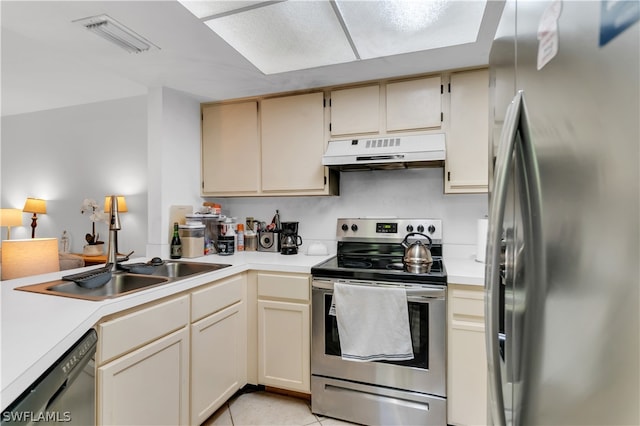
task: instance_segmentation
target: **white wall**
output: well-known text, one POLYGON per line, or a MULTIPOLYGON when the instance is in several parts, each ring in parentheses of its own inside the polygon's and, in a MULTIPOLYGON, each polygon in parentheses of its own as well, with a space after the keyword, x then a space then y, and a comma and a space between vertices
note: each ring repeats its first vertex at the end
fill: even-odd
MULTIPOLYGON (((1 207, 22 209, 27 196, 47 199, 47 214, 39 216, 36 237, 60 237, 64 229, 70 233, 72 251, 81 253, 85 234, 91 232, 91 222, 88 216, 80 213, 83 198, 93 198, 103 206, 105 194, 125 194, 129 211, 121 215, 122 231, 118 234, 120 252, 135 250, 137 254, 145 254, 147 211, 147 140, 146 97, 142 96, 26 114, 2 117, 1 140, 1 207)), ((24 213, 24 227, 12 228, 12 239, 31 237, 30 215, 24 213)), ((107 223, 99 223, 96 230, 105 244, 108 238, 107 223)), ((7 237, 4 228, 1 236, 7 237)))
POLYGON ((439 218, 443 220, 443 242, 445 246, 445 254, 458 255, 470 255, 475 251, 477 219, 483 218, 488 212, 487 194, 473 194, 443 195, 443 168, 427 168, 425 169, 342 172, 340 197, 286 197, 254 198, 218 198, 212 199, 222 205, 223 212, 243 222, 248 215, 269 223, 278 208, 282 221, 300 221, 299 230, 304 242, 323 241, 330 245, 334 244, 337 218, 344 217, 386 216, 439 218))
POLYGON ((168 88, 151 88, 148 97, 148 159, 149 193, 148 200, 149 210, 147 256, 169 257, 169 238, 171 226, 169 213, 171 205, 191 205, 196 208, 203 203, 200 194, 201 179, 200 172, 200 130, 201 126, 200 111, 200 103, 188 95, 168 88))

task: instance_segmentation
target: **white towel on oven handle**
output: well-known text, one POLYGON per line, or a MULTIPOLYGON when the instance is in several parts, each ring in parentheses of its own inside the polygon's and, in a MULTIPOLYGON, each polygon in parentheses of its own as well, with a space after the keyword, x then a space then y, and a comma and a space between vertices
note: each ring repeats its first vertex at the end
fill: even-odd
POLYGON ((409 360, 414 358, 413 353, 409 323, 406 292, 403 286, 375 286, 339 283, 335 283, 333 296, 336 309, 336 316, 340 343, 342 354, 342 359, 362 362, 386 360, 392 361, 409 360))

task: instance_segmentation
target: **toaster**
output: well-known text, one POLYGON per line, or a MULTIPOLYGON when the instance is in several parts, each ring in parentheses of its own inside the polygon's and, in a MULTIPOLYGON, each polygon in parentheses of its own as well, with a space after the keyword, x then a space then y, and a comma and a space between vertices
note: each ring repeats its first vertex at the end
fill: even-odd
POLYGON ((258 245, 257 250, 263 252, 280 252, 280 232, 266 231, 268 232, 258 232, 258 245))

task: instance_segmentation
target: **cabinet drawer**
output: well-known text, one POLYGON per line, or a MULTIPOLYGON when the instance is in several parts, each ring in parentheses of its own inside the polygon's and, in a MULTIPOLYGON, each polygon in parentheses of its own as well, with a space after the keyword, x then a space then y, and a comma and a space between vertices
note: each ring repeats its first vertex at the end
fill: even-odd
POLYGON ((99 341, 98 350, 96 355, 98 364, 101 364, 157 339, 187 325, 189 320, 189 299, 186 295, 151 306, 139 310, 102 323, 98 325, 99 341))
POLYGON ((451 299, 451 309, 454 320, 468 320, 483 322, 484 320, 484 294, 482 290, 471 290, 454 288, 450 290, 449 295, 451 299))
POLYGON ((212 284, 202 289, 192 292, 192 298, 191 321, 194 322, 233 304, 242 301, 243 297, 243 284, 246 278, 244 274, 240 275, 234 276, 212 284))
POLYGON ((265 297, 291 299, 303 301, 310 301, 310 277, 306 275, 272 274, 264 273, 258 273, 258 298, 265 297))

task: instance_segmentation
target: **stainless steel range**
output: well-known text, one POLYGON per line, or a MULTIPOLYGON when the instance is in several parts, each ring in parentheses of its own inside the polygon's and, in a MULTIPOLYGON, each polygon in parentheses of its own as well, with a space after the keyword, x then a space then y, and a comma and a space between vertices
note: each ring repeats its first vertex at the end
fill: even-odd
MULTIPOLYGON (((442 221, 435 219, 359 219, 339 219, 337 226, 337 256, 312 268, 312 353, 311 370, 312 411, 318 414, 363 424, 406 425, 410 424, 433 425, 446 425, 446 310, 447 276, 442 257, 442 221), (336 285, 405 289, 412 359, 399 361, 389 360, 358 362, 343 357, 335 309, 334 292, 336 285), (406 235, 414 232, 423 233, 432 240, 431 251, 433 262, 420 273, 411 272, 403 263, 405 249, 401 244, 406 235)), ((357 306, 348 315, 358 317, 357 306)))

